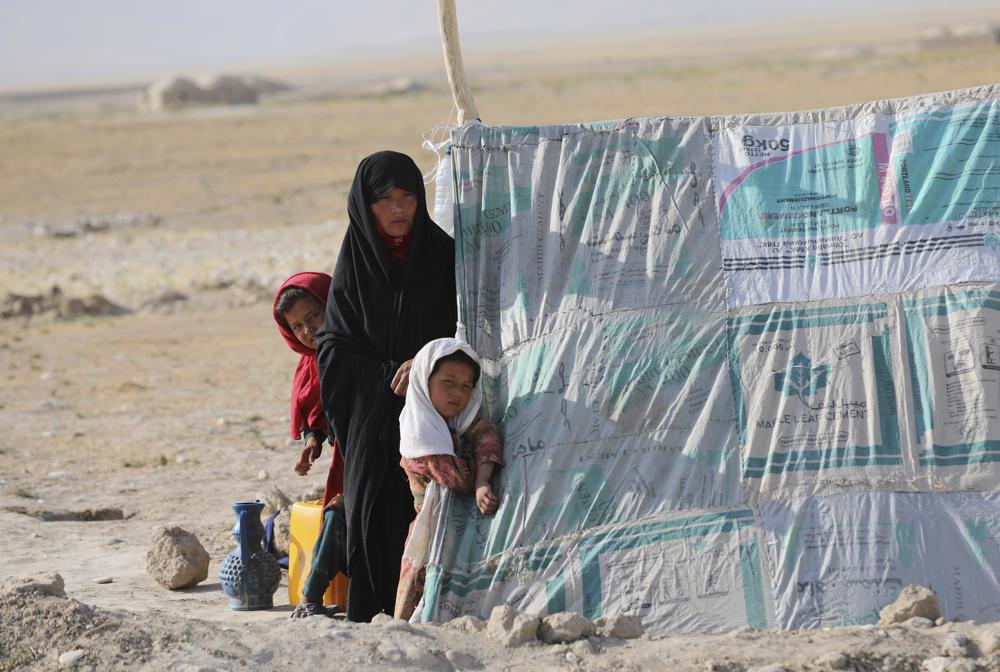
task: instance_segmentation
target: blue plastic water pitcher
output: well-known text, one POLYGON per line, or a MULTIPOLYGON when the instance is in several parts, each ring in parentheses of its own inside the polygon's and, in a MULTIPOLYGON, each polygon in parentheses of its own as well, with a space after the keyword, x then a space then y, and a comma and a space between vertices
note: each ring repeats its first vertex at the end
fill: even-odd
POLYGON ((276 559, 263 548, 264 530, 260 517, 264 504, 259 501, 234 503, 232 507, 237 517, 232 533, 239 546, 227 555, 220 569, 220 580, 223 590, 229 597, 229 606, 235 610, 252 610, 269 609, 273 607, 273 596, 280 583, 280 568, 276 559))

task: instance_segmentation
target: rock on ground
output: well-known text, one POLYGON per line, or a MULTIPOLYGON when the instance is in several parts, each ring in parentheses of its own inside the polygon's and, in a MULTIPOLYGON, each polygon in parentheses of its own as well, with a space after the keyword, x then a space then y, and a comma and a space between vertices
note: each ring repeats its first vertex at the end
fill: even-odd
POLYGON ((589 639, 581 639, 573 643, 570 648, 578 657, 583 658, 600 653, 600 649, 589 639))
POLYGON ((906 620, 903 624, 904 625, 911 628, 931 628, 935 627, 932 619, 916 616, 906 620))
POLYGON ((289 508, 283 508, 274 521, 273 532, 274 546, 279 556, 286 556, 290 554, 290 520, 291 512, 289 508))
POLYGON ((850 663, 849 657, 843 653, 832 653, 819 657, 814 661, 814 665, 820 669, 843 670, 847 669, 850 663))
POLYGON ((107 508, 74 510, 40 508, 34 507, 30 508, 19 506, 6 506, 3 510, 34 517, 47 522, 62 521, 75 521, 88 522, 118 520, 124 520, 124 514, 121 508, 107 508))
POLYGON ((602 636, 623 639, 634 639, 640 637, 644 634, 644 628, 639 617, 632 615, 614 615, 597 619, 596 626, 598 633, 602 636))
POLYGON ((56 308, 57 315, 61 318, 66 319, 84 316, 114 316, 127 314, 129 310, 108 300, 103 296, 95 294, 88 297, 78 298, 72 298, 62 297, 56 308))
POLYGON ((139 310, 150 311, 168 312, 172 310, 176 304, 187 301, 189 297, 182 293, 167 288, 140 302, 139 310))
POLYGON ((8 592, 18 594, 32 594, 56 597, 66 597, 64 580, 59 573, 38 577, 24 577, 4 579, 0 583, 0 593, 8 592))
POLYGON ((493 639, 506 646, 515 646, 535 639, 539 628, 539 618, 519 613, 507 605, 501 605, 494 608, 486 627, 486 633, 493 639))
POLYGON ((460 651, 447 650, 444 654, 446 658, 453 666, 459 670, 469 670, 482 668, 483 666, 481 662, 471 655, 460 651))
POLYGON ((974 661, 966 659, 957 659, 940 656, 926 659, 922 662, 921 667, 922 672, 975 672, 979 669, 974 661))
POLYGON ((195 534, 178 527, 159 526, 154 529, 146 560, 146 572, 162 586, 171 590, 195 585, 207 578, 210 558, 195 534))
POLYGON ((127 308, 113 303, 101 295, 92 295, 88 297, 66 297, 58 287, 54 286, 48 294, 32 295, 21 295, 9 293, 0 302, 0 319, 23 316, 27 317, 52 312, 59 318, 66 319, 84 316, 96 316, 121 315, 130 312, 127 308))
POLYGON ((943 643, 942 648, 942 655, 952 658, 963 658, 970 657, 970 639, 965 635, 957 632, 953 632, 948 634, 943 643))
POLYGON ((292 503, 291 499, 281 490, 276 485, 273 485, 256 494, 255 499, 264 503, 264 507, 260 515, 265 518, 284 508, 290 507, 292 503))
POLYGON ((982 654, 987 655, 1000 654, 1000 628, 987 632, 979 641, 979 647, 982 654))
POLYGON ((922 617, 933 621, 940 617, 940 613, 937 598, 933 591, 925 587, 916 585, 911 585, 904 588, 894 602, 881 609, 878 627, 887 627, 891 625, 904 622, 915 617, 922 617))
POLYGON ((538 628, 538 637, 543 641, 550 644, 574 642, 582 637, 588 637, 596 634, 596 627, 591 621, 576 613, 559 612, 547 616, 542 620, 538 628))
POLYGON ((298 500, 303 502, 320 500, 323 498, 324 490, 324 484, 314 484, 300 493, 298 500))
POLYGON ((61 666, 71 668, 75 665, 77 661, 85 655, 85 651, 82 649, 73 649, 75 650, 68 651, 60 655, 58 659, 61 666))
POLYGON ((483 620, 471 615, 464 615, 445 623, 445 625, 463 632, 474 634, 480 632, 487 626, 483 620))

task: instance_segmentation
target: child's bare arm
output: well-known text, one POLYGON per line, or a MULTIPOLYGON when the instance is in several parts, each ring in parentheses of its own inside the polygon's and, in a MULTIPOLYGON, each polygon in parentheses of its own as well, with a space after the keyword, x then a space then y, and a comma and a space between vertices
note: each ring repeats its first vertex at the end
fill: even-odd
POLYGON ((488 485, 496 465, 494 462, 484 462, 477 465, 476 472, 475 487, 478 488, 483 485, 488 485))
POLYGON ((307 475, 311 467, 321 454, 322 448, 322 443, 315 433, 308 433, 305 442, 304 446, 299 453, 294 468, 295 473, 302 476, 307 475))
POLYGON ((493 515, 498 508, 499 503, 499 499, 495 496, 489 483, 496 465, 492 462, 484 462, 478 465, 476 472, 476 476, 475 493, 477 505, 483 515, 493 515))

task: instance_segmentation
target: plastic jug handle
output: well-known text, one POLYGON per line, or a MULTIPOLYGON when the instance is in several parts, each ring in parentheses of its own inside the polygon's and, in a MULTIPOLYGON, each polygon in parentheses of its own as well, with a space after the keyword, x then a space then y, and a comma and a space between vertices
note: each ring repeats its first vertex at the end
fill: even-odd
POLYGON ((238 518, 240 530, 240 551, 243 562, 246 563, 250 558, 252 554, 251 549, 251 545, 248 540, 248 534, 249 512, 244 509, 239 512, 238 518))

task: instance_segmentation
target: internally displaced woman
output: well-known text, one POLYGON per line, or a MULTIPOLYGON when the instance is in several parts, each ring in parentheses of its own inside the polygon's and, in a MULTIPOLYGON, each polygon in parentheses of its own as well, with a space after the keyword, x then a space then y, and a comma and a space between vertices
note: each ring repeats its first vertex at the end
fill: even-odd
POLYGON ((317 340, 317 355, 323 405, 345 458, 344 497, 347 520, 347 562, 350 576, 347 615, 351 621, 369 621, 377 613, 393 614, 403 547, 414 512, 406 476, 399 464, 399 419, 413 355, 428 341, 454 334, 457 320, 453 241, 429 217, 421 172, 408 156, 386 150, 362 159, 354 179, 348 203, 349 224, 333 275, 324 327, 317 340))

